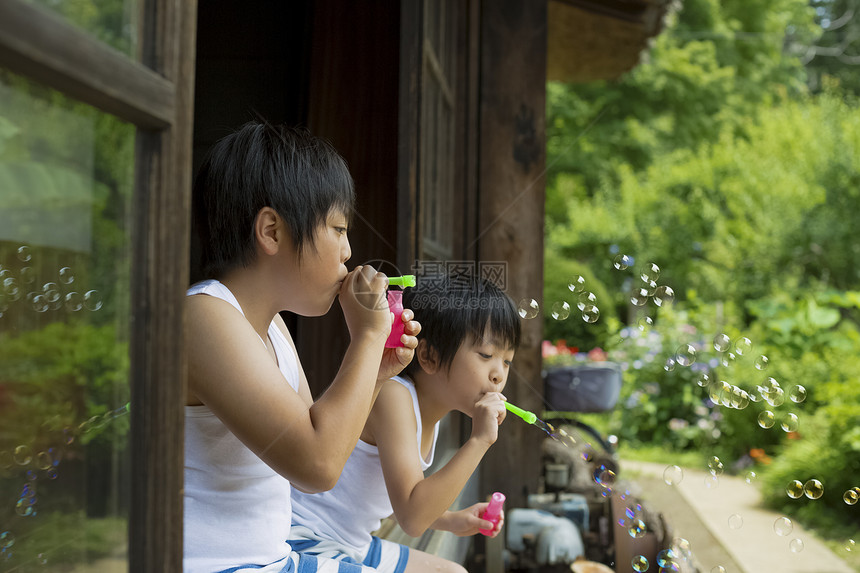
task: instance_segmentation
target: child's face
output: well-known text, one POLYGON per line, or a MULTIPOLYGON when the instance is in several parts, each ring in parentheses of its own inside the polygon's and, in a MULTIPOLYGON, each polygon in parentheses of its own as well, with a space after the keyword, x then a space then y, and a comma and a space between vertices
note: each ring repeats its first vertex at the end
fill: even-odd
POLYGON ((462 344, 453 358, 448 374, 448 383, 452 398, 457 402, 453 407, 472 417, 474 404, 488 392, 502 392, 505 386, 515 351, 507 346, 502 340, 486 332, 483 338, 468 340, 462 344))
POLYGON ((315 232, 313 245, 306 245, 299 265, 301 285, 303 295, 302 308, 295 311, 306 316, 318 316, 327 313, 341 288, 342 282, 348 273, 345 263, 351 257, 351 249, 347 235, 347 219, 344 213, 332 210, 328 215, 325 222, 319 226, 315 232))

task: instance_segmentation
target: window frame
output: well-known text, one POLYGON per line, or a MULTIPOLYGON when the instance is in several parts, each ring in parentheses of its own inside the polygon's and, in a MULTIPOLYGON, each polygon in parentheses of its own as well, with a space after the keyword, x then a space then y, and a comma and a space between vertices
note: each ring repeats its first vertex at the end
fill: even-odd
POLYGON ((183 300, 189 274, 189 240, 194 75, 197 1, 140 0, 139 62, 111 48, 50 11, 21 0, 0 1, 0 67, 54 89, 137 126, 135 153, 135 186, 133 203, 130 343, 131 437, 131 488, 128 561, 130 573, 182 572, 182 502, 184 443, 184 395, 187 369, 182 353, 183 300))

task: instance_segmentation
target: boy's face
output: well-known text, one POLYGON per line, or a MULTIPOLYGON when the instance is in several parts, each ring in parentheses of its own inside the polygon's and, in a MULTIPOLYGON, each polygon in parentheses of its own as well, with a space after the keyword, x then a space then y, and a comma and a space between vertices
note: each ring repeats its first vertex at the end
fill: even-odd
POLYGON ((472 417, 474 404, 488 392, 502 392, 506 384, 511 364, 515 351, 499 338, 495 337, 491 333, 485 332, 485 337, 476 339, 471 337, 460 346, 452 361, 448 374, 448 383, 452 398, 457 402, 453 407, 472 417))
POLYGON ((324 223, 315 230, 313 244, 305 247, 299 266, 299 272, 302 290, 304 294, 301 309, 295 309, 298 313, 307 316, 317 316, 325 314, 330 308, 341 287, 343 281, 348 273, 345 263, 351 256, 351 249, 347 235, 347 217, 343 212, 333 210, 328 215, 324 223))

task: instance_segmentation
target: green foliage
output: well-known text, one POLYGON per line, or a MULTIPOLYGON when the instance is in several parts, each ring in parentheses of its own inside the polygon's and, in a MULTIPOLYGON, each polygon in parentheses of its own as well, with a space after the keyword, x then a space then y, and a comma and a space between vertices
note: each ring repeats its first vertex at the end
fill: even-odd
MULTIPOLYGON (((55 322, 40 330, 26 332, 16 336, 0 336, 0 386, 9 394, 9 403, 0 406, 3 423, 4 441, 15 444, 29 444, 36 450, 58 445, 57 433, 66 427, 76 431, 80 423, 93 417, 100 419, 128 401, 128 344, 118 341, 114 325, 96 326, 79 322, 67 323, 55 322)), ((112 421, 110 434, 122 437, 129 431, 126 417, 112 421)), ((99 439, 101 424, 96 422, 82 438, 84 442, 99 439)))
MULTIPOLYGON (((860 0, 688 0, 671 16, 638 67, 617 81, 572 86, 552 83, 548 88, 548 151, 546 293, 557 296, 566 280, 550 269, 573 269, 605 288, 615 319, 577 336, 608 349, 610 359, 625 365, 623 393, 607 427, 627 445, 719 456, 731 472, 753 463, 763 476, 768 502, 807 523, 842 527, 848 518, 842 498, 848 477, 857 475, 860 403, 852 386, 860 365, 860 247, 853 219, 860 210, 860 67, 844 65, 857 48, 844 40, 857 36, 857 17, 831 25, 853 9, 860 14, 860 0), (654 262, 662 269, 657 283, 675 289, 673 308, 632 305, 641 265, 654 262), (815 477, 825 483, 825 502, 785 499, 785 481, 815 477), (718 333, 754 341, 751 353, 716 352, 712 341, 718 333), (694 367, 665 366, 688 343, 698 351, 694 367), (611 259, 620 252, 636 259, 629 271, 614 270, 611 259), (756 420, 764 409, 775 413, 775 427, 762 429, 756 420), (760 391, 770 376, 782 386, 783 396, 760 391), (799 417, 799 429, 790 433, 780 428, 791 412, 799 417), (787 397, 800 384, 809 396, 798 404, 787 397), (770 359, 766 372, 755 368, 755 358, 763 354, 770 359), (655 324, 640 331, 640 319, 651 316, 655 324), (702 371, 711 376, 703 388, 698 382, 702 371)), ((563 324, 546 321, 547 338, 561 337, 563 324)))

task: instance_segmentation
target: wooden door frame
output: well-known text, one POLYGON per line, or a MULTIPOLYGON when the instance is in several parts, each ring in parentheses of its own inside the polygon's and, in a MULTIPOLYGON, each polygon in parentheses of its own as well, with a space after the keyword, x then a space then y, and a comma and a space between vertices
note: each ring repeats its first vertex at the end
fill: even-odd
POLYGON ((141 15, 139 62, 105 45, 56 14, 21 0, 0 1, 0 66, 136 125, 135 190, 133 199, 130 356, 131 416, 131 495, 129 525, 129 572, 182 572, 183 458, 185 365, 182 354, 182 304, 188 276, 192 130, 196 17, 197 1, 140 0, 141 15))

